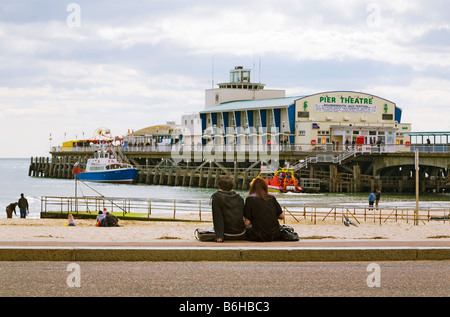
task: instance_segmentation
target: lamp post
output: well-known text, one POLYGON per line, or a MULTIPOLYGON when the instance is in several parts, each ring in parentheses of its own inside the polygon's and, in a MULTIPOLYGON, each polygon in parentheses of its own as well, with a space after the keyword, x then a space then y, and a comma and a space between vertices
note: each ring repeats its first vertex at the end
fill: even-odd
POLYGON ((419 152, 417 148, 415 150, 415 184, 416 202, 415 215, 414 220, 414 224, 417 225, 418 225, 419 208, 419 152))

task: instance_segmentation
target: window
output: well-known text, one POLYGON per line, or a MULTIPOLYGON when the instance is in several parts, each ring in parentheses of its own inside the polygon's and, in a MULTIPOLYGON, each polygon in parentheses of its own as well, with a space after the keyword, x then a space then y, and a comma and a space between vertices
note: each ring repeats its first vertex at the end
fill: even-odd
POLYGON ((250 72, 248 71, 244 71, 243 70, 242 75, 241 81, 244 82, 250 82, 250 72))
POLYGON ((317 142, 319 146, 320 145, 326 144, 330 143, 330 139, 328 138, 318 138, 317 142))
POLYGON ((298 117, 301 118, 309 118, 309 112, 299 111, 298 113, 298 117))

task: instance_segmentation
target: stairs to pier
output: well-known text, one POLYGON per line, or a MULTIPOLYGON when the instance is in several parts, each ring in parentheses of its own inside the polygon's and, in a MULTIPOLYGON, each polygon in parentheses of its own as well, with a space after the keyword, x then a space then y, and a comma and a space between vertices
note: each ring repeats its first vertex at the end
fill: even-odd
POLYGON ((350 159, 354 158, 359 153, 354 149, 348 150, 340 153, 336 156, 329 154, 318 154, 314 156, 310 156, 303 160, 297 163, 293 166, 294 172, 304 168, 308 168, 308 164, 321 163, 326 163, 341 164, 346 162, 350 159))

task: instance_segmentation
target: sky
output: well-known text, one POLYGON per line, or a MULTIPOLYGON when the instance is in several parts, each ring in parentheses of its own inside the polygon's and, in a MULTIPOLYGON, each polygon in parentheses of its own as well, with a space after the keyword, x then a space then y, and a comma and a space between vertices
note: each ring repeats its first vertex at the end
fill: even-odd
POLYGON ((252 69, 252 81, 265 83, 267 89, 284 89, 288 97, 336 90, 359 91, 379 96, 394 102, 403 110, 402 122, 412 123, 412 131, 450 131, 450 2, 443 0, 380 0, 376 1, 344 0, 327 1, 317 0, 190 0, 136 1, 100 0, 96 1, 30 0, 0 0, 0 132, 2 139, 0 158, 23 158, 50 156, 49 149, 65 141, 91 137, 98 128, 108 128, 114 136, 123 136, 129 131, 172 121, 181 122, 181 115, 204 110, 205 90, 229 80, 229 71, 237 65, 252 69))

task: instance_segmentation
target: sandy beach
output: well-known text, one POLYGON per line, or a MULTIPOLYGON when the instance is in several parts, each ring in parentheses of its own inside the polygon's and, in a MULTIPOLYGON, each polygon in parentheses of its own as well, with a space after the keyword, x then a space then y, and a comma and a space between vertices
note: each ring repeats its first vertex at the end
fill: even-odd
MULTIPOLYGON (((121 227, 106 228, 96 227, 94 220, 76 219, 76 227, 65 226, 66 219, 24 219, 16 218, 10 219, 2 218, 0 222, 0 241, 42 241, 87 242, 135 242, 176 241, 195 241, 194 232, 195 228, 205 228, 212 227, 212 222, 185 222, 120 220, 121 227)), ((286 223, 294 228, 299 235, 301 240, 337 240, 385 239, 393 241, 428 241, 433 240, 450 241, 450 221, 438 221, 422 222, 416 227, 412 222, 406 223, 405 221, 376 224, 369 222, 360 223, 358 227, 352 226, 347 227, 340 221, 319 222, 315 224, 305 221, 297 222, 289 218, 286 223)))

